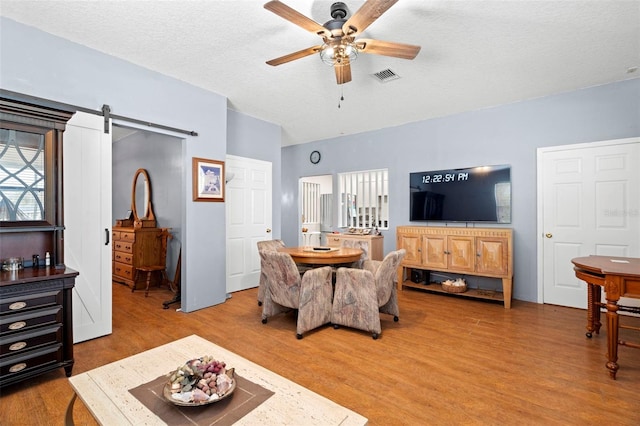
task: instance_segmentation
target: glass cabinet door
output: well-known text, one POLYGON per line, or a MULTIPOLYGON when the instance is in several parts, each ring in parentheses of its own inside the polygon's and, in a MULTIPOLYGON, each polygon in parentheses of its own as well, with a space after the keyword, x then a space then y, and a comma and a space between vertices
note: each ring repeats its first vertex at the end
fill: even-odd
POLYGON ((0 129, 0 221, 44 221, 46 217, 46 172, 45 149, 45 134, 20 130, 4 125, 0 129))

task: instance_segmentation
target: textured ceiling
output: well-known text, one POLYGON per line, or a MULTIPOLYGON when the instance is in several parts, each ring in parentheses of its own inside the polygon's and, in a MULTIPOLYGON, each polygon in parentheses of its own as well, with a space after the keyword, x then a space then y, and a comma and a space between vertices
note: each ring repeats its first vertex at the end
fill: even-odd
MULTIPOLYGON (((632 73, 628 69, 640 66, 640 1, 539 1, 524 0, 502 1, 437 1, 401 0, 363 32, 363 37, 419 45, 423 47, 414 61, 362 54, 352 66, 353 81, 341 86, 336 85, 334 71, 315 55, 275 67, 267 66, 264 61, 319 44, 320 38, 263 9, 264 1, 105 1, 22 1, 0 0, 0 15, 226 96, 231 109, 281 125, 283 130, 283 146, 367 131, 638 77, 640 72, 632 73), (371 75, 388 68, 400 75, 400 79, 382 83, 371 75)), ((283 2, 321 24, 329 20, 331 1, 290 0, 283 2)), ((346 1, 351 11, 357 10, 364 1, 346 1)))

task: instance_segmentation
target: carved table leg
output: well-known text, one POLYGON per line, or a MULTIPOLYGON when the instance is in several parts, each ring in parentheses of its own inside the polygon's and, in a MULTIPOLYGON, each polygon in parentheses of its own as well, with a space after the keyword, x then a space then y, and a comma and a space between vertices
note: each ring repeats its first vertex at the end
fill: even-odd
POLYGON ((598 335, 602 324, 601 321, 601 305, 602 307, 601 299, 602 291, 600 286, 594 285, 594 313, 593 311, 594 325, 595 333, 598 335))
POLYGON ((594 324, 594 316, 596 308, 597 308, 594 303, 594 292, 597 290, 593 287, 597 287, 593 284, 587 282, 588 297, 588 301, 587 306, 588 312, 587 330, 586 337, 591 338, 595 329, 594 324))
POLYGON ((617 357, 618 341, 618 332, 619 318, 617 313, 618 307, 616 301, 607 300, 607 311, 606 315, 607 319, 608 355, 608 361, 605 366, 609 369, 610 377, 616 380, 616 373, 619 368, 617 363, 618 355, 617 357))
POLYGON ((607 274, 605 277, 605 286, 606 307, 607 329, 608 361, 605 366, 609 369, 611 379, 616 379, 616 373, 619 367, 617 363, 618 355, 619 318, 617 311, 619 310, 618 303, 621 295, 623 278, 619 276, 607 274))

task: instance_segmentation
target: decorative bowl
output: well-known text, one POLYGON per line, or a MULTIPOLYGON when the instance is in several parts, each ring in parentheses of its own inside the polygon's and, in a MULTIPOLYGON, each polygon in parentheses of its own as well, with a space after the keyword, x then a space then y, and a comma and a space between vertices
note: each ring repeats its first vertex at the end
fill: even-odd
POLYGON ((223 363, 222 369, 213 373, 206 368, 210 362, 218 362, 209 357, 204 357, 188 361, 184 365, 168 374, 169 379, 163 389, 163 395, 166 400, 178 406, 197 406, 208 405, 225 399, 232 395, 235 390, 237 382, 235 376, 235 372, 234 368, 226 368, 223 363))
POLYGON ((442 282, 442 288, 445 292, 452 293, 462 293, 467 291, 467 286, 464 280, 460 279, 455 281, 449 280, 442 282))

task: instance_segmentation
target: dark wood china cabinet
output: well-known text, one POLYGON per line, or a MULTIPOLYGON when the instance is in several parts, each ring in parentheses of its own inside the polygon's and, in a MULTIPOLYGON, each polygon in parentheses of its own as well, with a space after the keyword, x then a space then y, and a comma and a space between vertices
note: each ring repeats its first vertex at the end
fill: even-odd
POLYGON ((67 376, 71 375, 73 361, 72 291, 78 272, 65 267, 63 237, 64 232, 62 139, 66 124, 75 111, 52 105, 38 104, 2 95, 0 99, 0 257, 2 264, 0 275, 0 387, 17 382, 63 367, 67 376))

